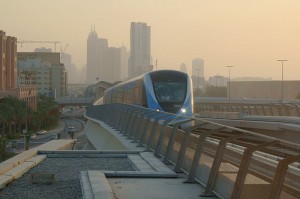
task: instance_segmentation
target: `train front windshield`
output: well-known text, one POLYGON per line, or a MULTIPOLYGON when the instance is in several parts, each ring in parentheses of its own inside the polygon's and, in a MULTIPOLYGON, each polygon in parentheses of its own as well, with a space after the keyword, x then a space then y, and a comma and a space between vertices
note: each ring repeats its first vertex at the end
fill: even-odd
POLYGON ((175 71, 161 71, 159 72, 153 72, 150 74, 152 82, 155 95, 157 100, 159 104, 163 110, 164 111, 172 113, 177 113, 181 108, 185 100, 187 91, 187 75, 183 73, 175 71))
POLYGON ((158 102, 182 102, 185 100, 186 88, 186 82, 154 82, 153 84, 155 93, 157 98, 158 102))

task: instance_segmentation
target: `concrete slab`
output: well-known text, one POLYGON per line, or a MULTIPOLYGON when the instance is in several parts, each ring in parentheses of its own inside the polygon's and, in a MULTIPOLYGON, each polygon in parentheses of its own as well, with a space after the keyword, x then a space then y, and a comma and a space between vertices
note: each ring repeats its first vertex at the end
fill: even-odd
POLYGON ((83 199, 115 199, 115 197, 109 184, 105 176, 102 172, 98 171, 82 171, 80 175, 81 190, 82 190, 83 199))
POLYGON ((45 155, 38 155, 25 161, 26 162, 34 162, 35 164, 36 165, 46 159, 47 156, 45 155))
POLYGON ((1 189, 7 186, 5 185, 14 180, 14 177, 13 176, 9 176, 1 175, 0 178, 0 189, 1 189))
POLYGON ((13 176, 14 179, 16 179, 23 175, 26 172, 31 168, 36 165, 35 164, 34 162, 23 162, 23 163, 15 167, 4 174, 5 175, 9 176, 13 176))
POLYGON ((0 166, 0 175, 11 169, 16 166, 14 163, 1 163, 0 166))
POLYGON ((34 148, 34 150, 63 150, 72 149, 74 142, 74 140, 66 139, 62 139, 58 140, 53 140, 44 144, 39 146, 39 147, 34 148))
POLYGON ((158 159, 155 157, 153 153, 147 152, 142 152, 144 153, 140 153, 140 156, 153 168, 157 171, 159 172, 174 173, 174 172, 158 159))
POLYGON ((153 199, 157 198, 162 199, 193 199, 197 198, 202 199, 216 199, 216 197, 200 197, 200 195, 205 190, 198 184, 190 184, 183 183, 184 178, 177 178, 173 179, 165 178, 108 178, 111 187, 116 197, 116 198, 129 199, 154 198, 153 199))

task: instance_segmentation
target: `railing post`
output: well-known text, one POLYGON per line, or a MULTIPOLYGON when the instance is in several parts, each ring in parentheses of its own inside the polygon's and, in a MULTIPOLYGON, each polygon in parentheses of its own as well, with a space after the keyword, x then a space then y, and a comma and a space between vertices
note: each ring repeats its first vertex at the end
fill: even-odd
POLYGON ((284 181, 285 175, 288 168, 288 165, 292 163, 300 160, 300 155, 296 155, 298 156, 292 156, 282 160, 278 163, 274 179, 273 179, 271 191, 269 198, 270 199, 279 199, 280 197, 280 195, 284 181))
POLYGON ((212 134, 217 133, 226 128, 227 127, 221 127, 219 128, 210 130, 207 132, 201 133, 198 139, 197 145, 195 151, 192 163, 187 180, 184 182, 189 183, 195 182, 194 178, 195 178, 197 170, 201 156, 204 146, 207 136, 211 135, 212 134))
POLYGON ((128 138, 131 139, 134 133, 133 134, 134 130, 134 127, 139 125, 138 124, 137 122, 139 118, 140 114, 143 110, 138 110, 134 111, 134 112, 132 116, 131 126, 130 126, 127 135, 128 133, 128 138))
POLYGON ((224 150, 226 146, 227 143, 242 137, 242 135, 234 135, 220 140, 216 153, 214 159, 213 163, 208 180, 204 193, 202 196, 210 196, 214 195, 212 193, 213 186, 214 187, 217 176, 224 152, 224 150))
POLYGON ((171 119, 168 119, 163 122, 163 126, 161 127, 160 134, 158 140, 157 145, 155 149, 154 155, 157 157, 161 156, 159 155, 161 150, 162 144, 163 146, 163 141, 165 133, 166 128, 169 123, 175 119, 173 118, 169 118, 171 119))
POLYGON ((129 116, 127 121, 126 122, 126 127, 123 134, 125 135, 123 136, 127 135, 130 129, 132 121, 133 115, 134 115, 136 111, 139 111, 135 108, 131 109, 133 110, 130 110, 129 116))
POLYGON ((126 112, 128 108, 127 107, 126 105, 123 105, 121 112, 121 117, 120 115, 119 123, 117 129, 118 130, 121 132, 123 128, 123 124, 125 123, 126 116, 126 112))
POLYGON ((181 172, 181 167, 185 152, 186 152, 186 150, 188 143, 189 138, 191 131, 189 127, 185 132, 184 135, 183 141, 182 141, 179 153, 177 159, 174 171, 178 173, 179 172, 181 172))
POLYGON ((163 161, 165 164, 169 164, 169 161, 171 154, 174 144, 176 136, 177 130, 180 125, 194 120, 195 119, 187 119, 189 120, 178 122, 173 124, 173 129, 171 135, 170 135, 166 151, 165 156, 163 161))
POLYGON ((251 157, 255 151, 262 149, 268 146, 274 145, 275 144, 279 142, 277 141, 270 141, 272 142, 268 142, 255 146, 250 146, 246 148, 243 154, 237 175, 233 191, 231 198, 233 199, 237 199, 241 197, 241 195, 244 183, 247 173, 251 159, 251 157))
POLYGON ((110 110, 109 113, 109 115, 107 121, 106 121, 108 125, 112 126, 113 128, 114 120, 111 118, 115 118, 117 114, 116 115, 117 111, 117 106, 116 104, 112 104, 112 107, 108 110, 110 110))
POLYGON ((122 106, 121 104, 116 104, 115 110, 116 108, 115 113, 116 111, 115 115, 116 115, 114 119, 113 120, 113 126, 117 131, 118 129, 117 130, 118 122, 121 116, 121 112, 122 106))
POLYGON ((145 122, 143 131, 141 136, 140 139, 138 146, 138 147, 142 147, 143 145, 144 140, 147 133, 148 126, 152 117, 153 116, 161 113, 157 112, 154 112, 156 113, 149 114, 148 113, 147 118, 145 122))
POLYGON ((121 134, 125 134, 126 132, 127 126, 128 128, 128 123, 130 116, 130 115, 132 111, 132 107, 128 107, 128 109, 126 109, 125 115, 124 115, 122 124, 122 128, 120 132, 121 134))
POLYGON ((124 121, 124 126, 122 127, 124 127, 122 131, 121 130, 121 134, 125 135, 127 131, 129 124, 130 120, 133 110, 132 109, 128 109, 126 112, 126 116, 127 116, 124 121))
POLYGON ((174 171, 177 172, 181 172, 181 167, 183 163, 184 156, 187 148, 190 135, 192 130, 194 130, 201 127, 202 126, 207 124, 207 122, 204 122, 204 123, 194 126, 187 128, 184 135, 184 138, 181 144, 179 153, 177 159, 174 171))
POLYGON ((165 118, 165 117, 169 117, 170 115, 163 113, 162 113, 163 115, 156 118, 155 119, 153 123, 151 131, 147 145, 146 149, 144 150, 147 151, 151 151, 151 148, 150 150, 154 137, 156 128, 157 128, 159 120, 165 118))
POLYGON ((136 143, 137 143, 137 141, 139 137, 138 137, 141 133, 139 133, 139 130, 142 132, 142 130, 140 130, 140 129, 142 126, 142 120, 145 120, 145 116, 146 116, 150 113, 154 111, 150 110, 147 110, 142 114, 141 114, 137 123, 138 124, 134 134, 133 137, 134 135, 134 140, 131 142, 136 143))

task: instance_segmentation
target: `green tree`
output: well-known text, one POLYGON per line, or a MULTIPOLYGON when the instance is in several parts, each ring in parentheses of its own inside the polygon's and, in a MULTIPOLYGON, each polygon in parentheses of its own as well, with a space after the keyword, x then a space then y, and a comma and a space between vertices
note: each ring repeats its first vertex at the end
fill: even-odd
POLYGON ((36 123, 40 128, 49 128, 57 125, 58 122, 60 117, 60 108, 56 102, 51 98, 43 96, 40 96, 38 100, 38 105, 36 113, 33 116, 36 120, 38 116, 39 118, 36 123))
POLYGON ((4 161, 5 160, 9 157, 9 154, 7 152, 6 147, 8 143, 8 140, 6 138, 2 137, 0 137, 0 162, 4 161))
POLYGON ((29 107, 26 107, 27 103, 14 97, 6 97, 0 101, 0 125, 2 128, 2 134, 10 137, 15 137, 17 132, 21 133, 22 127, 25 128, 26 119, 28 122, 28 131, 35 131, 44 128, 48 129, 57 125, 60 117, 60 108, 56 102, 51 98, 43 96, 39 96, 37 110, 33 110, 29 107))
POLYGON ((25 123, 26 115, 26 103, 23 101, 15 97, 6 97, 1 105, 4 106, 3 108, 4 113, 6 116, 6 123, 8 127, 8 131, 7 135, 14 138, 17 130, 17 126, 19 126, 19 134, 21 130, 21 125, 25 123))

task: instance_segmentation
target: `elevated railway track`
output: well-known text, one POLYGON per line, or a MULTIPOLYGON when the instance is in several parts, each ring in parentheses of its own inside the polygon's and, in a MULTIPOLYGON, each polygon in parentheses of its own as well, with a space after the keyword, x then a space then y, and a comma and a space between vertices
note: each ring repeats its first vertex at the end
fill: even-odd
POLYGON ((112 104, 89 107, 87 113, 87 117, 102 121, 119 131, 126 136, 133 139, 137 144, 146 146, 146 150, 153 151, 156 156, 162 156, 165 163, 172 162, 176 172, 184 171, 188 173, 188 177, 187 181, 197 181, 205 185, 205 191, 202 195, 216 195, 225 198, 247 198, 246 196, 251 193, 258 192, 262 194, 257 198, 268 198, 272 199, 289 197, 290 198, 300 198, 299 174, 300 175, 298 166, 300 162, 300 145, 292 142, 257 133, 220 124, 201 119, 180 117, 175 120, 175 116, 171 114, 122 104, 112 104), (231 164, 229 171, 222 171, 221 166, 227 163, 231 164), (201 163, 200 160, 210 155, 211 163, 201 163), (225 183, 229 190, 222 191, 222 186, 220 186, 225 183), (249 186, 249 178, 253 179, 252 186, 249 186), (256 188, 261 187, 261 192, 256 188))

